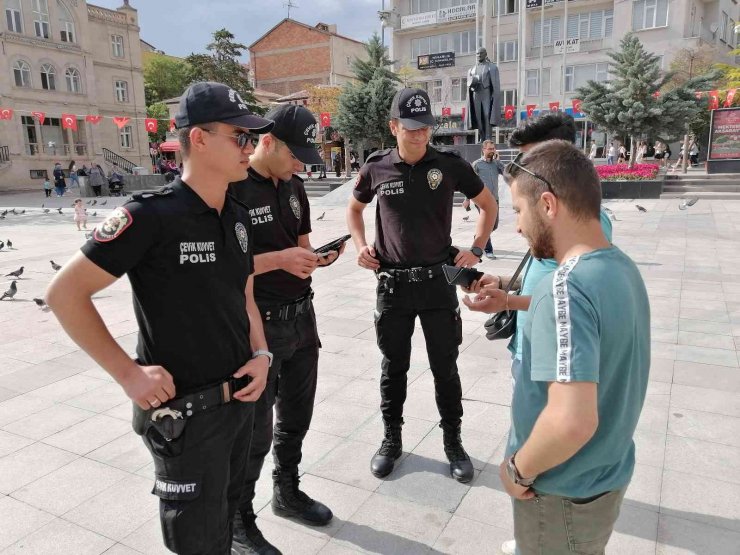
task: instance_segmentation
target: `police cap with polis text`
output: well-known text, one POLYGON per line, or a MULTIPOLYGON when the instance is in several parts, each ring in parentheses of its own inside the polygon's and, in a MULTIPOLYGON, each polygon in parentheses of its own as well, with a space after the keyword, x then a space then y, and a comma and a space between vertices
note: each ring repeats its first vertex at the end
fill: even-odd
POLYGON ((180 99, 178 112, 175 116, 175 123, 177 128, 184 128, 202 124, 219 122, 250 130, 257 133, 268 133, 273 125, 272 121, 255 115, 250 112, 247 105, 238 92, 226 85, 214 82, 200 82, 192 85, 184 92, 180 99))
POLYGON ((406 88, 402 88, 395 95, 392 102, 390 115, 392 119, 397 119, 402 123, 405 128, 413 130, 434 126, 436 122, 431 109, 431 103, 427 92, 421 89, 406 88))
POLYGON ((274 108, 267 113, 265 117, 274 122, 274 127, 269 131, 274 137, 285 143, 296 158, 301 162, 308 165, 320 165, 324 163, 315 145, 316 136, 318 131, 318 126, 315 118, 307 108, 290 104, 284 104, 274 108))

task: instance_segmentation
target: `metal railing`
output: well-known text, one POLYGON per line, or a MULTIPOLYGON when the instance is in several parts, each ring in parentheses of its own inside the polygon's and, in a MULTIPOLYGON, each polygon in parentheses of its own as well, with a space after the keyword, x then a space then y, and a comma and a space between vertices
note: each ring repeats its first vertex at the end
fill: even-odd
POLYGON ((87 145, 83 143, 71 144, 64 144, 60 145, 48 144, 43 145, 39 143, 25 143, 25 150, 26 154, 32 156, 40 154, 44 154, 54 156, 85 156, 87 153, 87 145))
POLYGON ((133 174, 133 168, 136 167, 136 164, 112 151, 106 148, 103 148, 103 156, 105 161, 111 164, 116 164, 120 168, 129 173, 133 174))
POLYGON ((0 146, 0 163, 10 162, 9 146, 0 146))

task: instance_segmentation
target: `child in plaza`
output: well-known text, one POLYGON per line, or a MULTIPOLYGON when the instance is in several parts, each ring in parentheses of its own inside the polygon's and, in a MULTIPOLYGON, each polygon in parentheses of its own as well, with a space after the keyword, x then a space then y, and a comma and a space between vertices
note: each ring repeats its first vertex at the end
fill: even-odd
POLYGON ((44 181, 43 187, 44 189, 46 199, 51 197, 52 187, 52 185, 50 180, 47 176, 44 181))
POLYGON ((74 220, 77 226, 78 231, 82 229, 87 229, 86 224, 87 220, 87 216, 86 211, 81 199, 77 198, 74 202, 73 207, 75 212, 74 216, 74 220), (82 224, 82 228, 80 227, 82 224))

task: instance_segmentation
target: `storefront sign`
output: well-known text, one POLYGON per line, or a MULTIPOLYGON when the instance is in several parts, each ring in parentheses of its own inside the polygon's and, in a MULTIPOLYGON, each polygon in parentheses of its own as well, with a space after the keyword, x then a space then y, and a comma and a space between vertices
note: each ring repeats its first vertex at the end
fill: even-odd
POLYGON ((712 111, 709 152, 708 160, 740 160, 740 108, 729 108, 727 109, 720 109, 712 111))
POLYGON ((437 11, 433 11, 429 12, 426 12, 403 16, 401 18, 401 28, 404 29, 418 26, 436 24, 437 22, 437 11))
POLYGON ((580 38, 569 38, 571 39, 564 40, 562 39, 554 41, 554 45, 553 54, 563 54, 564 42, 565 44, 566 53, 575 53, 580 52, 580 38))
MULTIPOLYGON (((526 9, 534 8, 538 8, 542 6, 542 0, 526 0, 526 9)), ((547 7, 563 1, 564 0, 545 0, 544 5, 547 7)), ((568 1, 574 1, 570 0, 568 1)))
POLYGON ((401 29, 405 29, 419 26, 453 22, 471 19, 475 19, 476 13, 476 3, 471 3, 458 6, 443 8, 433 11, 401 16, 401 29))
POLYGON ((417 63, 417 68, 420 70, 455 66, 455 52, 443 52, 440 53, 418 56, 417 63))

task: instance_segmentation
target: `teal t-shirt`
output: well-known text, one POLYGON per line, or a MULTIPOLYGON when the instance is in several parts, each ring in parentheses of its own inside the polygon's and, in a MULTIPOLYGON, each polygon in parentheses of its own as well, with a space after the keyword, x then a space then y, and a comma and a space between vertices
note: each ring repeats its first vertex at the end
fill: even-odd
POLYGON ((640 273, 634 262, 617 247, 613 246, 569 259, 553 273, 541 281, 533 293, 529 321, 524 331, 522 365, 512 365, 516 372, 512 404, 512 423, 507 450, 508 455, 519 449, 529 437, 535 423, 547 402, 549 382, 598 382, 598 403, 599 425, 592 439, 569 460, 541 474, 535 482, 535 490, 555 495, 584 498, 621 488, 628 484, 634 470, 634 449, 633 436, 646 394, 650 361, 650 313, 648 296, 640 273))
MULTIPOLYGON (((544 259, 540 260, 531 258, 525 270, 522 286, 520 294, 524 296, 531 296, 536 287, 545 276, 556 269, 558 265, 556 260, 552 259, 544 259)), ((512 337, 508 345, 508 349, 517 360, 522 361, 522 343, 523 331, 528 319, 528 315, 527 311, 518 311, 515 334, 512 337)), ((610 243, 612 242, 612 224, 608 215, 602 208, 600 212, 600 220, 603 232, 610 243)))

